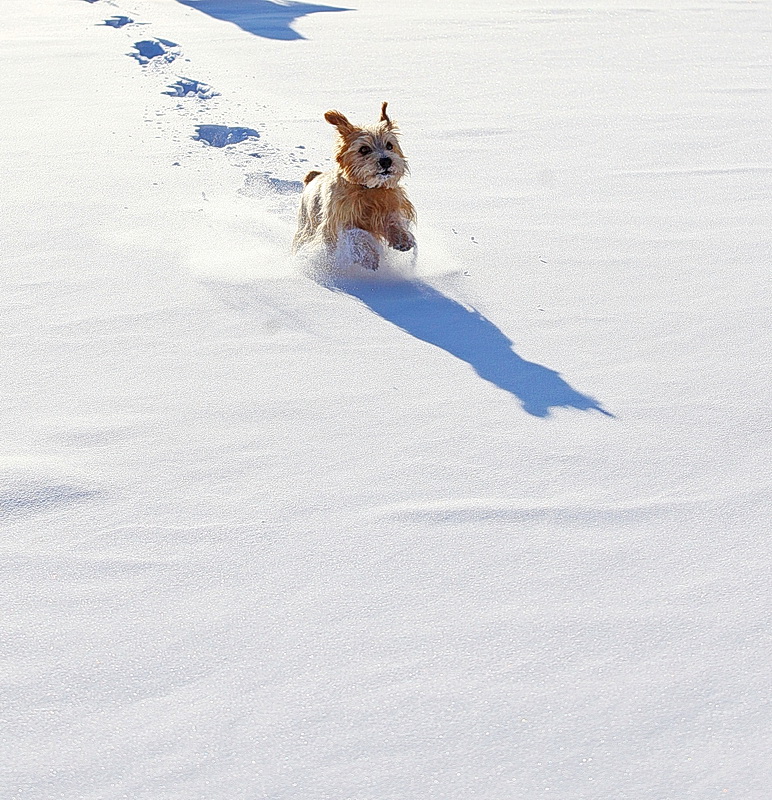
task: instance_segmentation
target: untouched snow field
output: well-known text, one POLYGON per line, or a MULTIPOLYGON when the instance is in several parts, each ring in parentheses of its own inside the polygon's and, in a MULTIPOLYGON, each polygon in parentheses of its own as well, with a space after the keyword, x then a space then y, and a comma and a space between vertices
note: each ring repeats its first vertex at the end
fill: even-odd
POLYGON ((770 271, 772 202, 772 2, 754 0, 334 0, 334 5, 244 0, 4 0, 1 26, 0 318, 2 341, 0 797, 16 800, 534 800, 768 800, 772 795, 770 474, 770 271), (384 99, 401 125, 419 219, 417 261, 401 255, 378 274, 315 275, 288 255, 302 176, 330 162, 333 132, 321 115, 334 106, 359 122, 374 122, 384 99))

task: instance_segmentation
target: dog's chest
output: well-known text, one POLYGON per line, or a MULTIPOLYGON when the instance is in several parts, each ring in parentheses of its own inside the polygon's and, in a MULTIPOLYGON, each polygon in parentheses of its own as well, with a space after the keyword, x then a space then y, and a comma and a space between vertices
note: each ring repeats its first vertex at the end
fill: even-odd
POLYGON ((346 227, 354 227, 369 230, 375 233, 385 232, 388 222, 393 215, 398 213, 400 205, 398 195, 394 190, 376 189, 359 189, 355 191, 348 191, 342 199, 342 216, 346 217, 346 227))

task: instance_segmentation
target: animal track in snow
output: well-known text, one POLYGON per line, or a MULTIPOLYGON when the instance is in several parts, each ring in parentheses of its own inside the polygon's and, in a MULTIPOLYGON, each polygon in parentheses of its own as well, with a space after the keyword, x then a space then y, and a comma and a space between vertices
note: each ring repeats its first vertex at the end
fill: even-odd
POLYGON ((134 20, 130 19, 129 17, 123 16, 114 16, 105 20, 102 25, 116 28, 120 28, 126 25, 133 24, 134 20))
POLYGON ((302 181, 278 179, 279 178, 268 178, 267 181, 268 185, 276 192, 280 194, 288 194, 292 195, 301 193, 304 185, 302 181))
POLYGON ((134 58, 144 67, 156 59, 160 59, 165 62, 170 63, 176 59, 180 54, 179 47, 176 43, 163 39, 154 39, 137 42, 133 45, 138 52, 128 54, 134 58))
POLYGON ((244 186, 239 192, 244 195, 249 196, 259 196, 265 193, 266 190, 283 195, 292 195, 301 194, 303 187, 303 183, 299 181, 274 178, 268 174, 260 173, 251 173, 246 176, 244 186))
POLYGON ((191 79, 181 77, 179 80, 169 86, 170 91, 164 92, 164 94, 175 97, 187 97, 192 95, 201 99, 210 99, 221 94, 207 84, 191 79))
POLYGON ((259 138, 260 134, 254 129, 243 127, 231 127, 220 125, 199 125, 197 128, 197 135, 193 137, 196 140, 203 141, 209 145, 220 148, 230 145, 237 144, 250 138, 259 138))

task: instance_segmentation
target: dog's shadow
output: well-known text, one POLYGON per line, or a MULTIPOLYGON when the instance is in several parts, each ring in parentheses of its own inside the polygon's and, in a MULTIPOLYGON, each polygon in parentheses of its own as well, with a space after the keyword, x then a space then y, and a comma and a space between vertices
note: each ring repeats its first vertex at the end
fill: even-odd
POLYGON ((526 413, 542 418, 548 417, 553 408, 574 408, 582 411, 595 410, 606 416, 613 417, 598 401, 574 389, 556 371, 522 358, 513 349, 513 342, 488 319, 476 310, 465 306, 426 283, 417 280, 383 283, 328 277, 321 282, 330 290, 355 297, 376 314, 417 339, 435 346, 470 365, 481 378, 517 397, 526 413))

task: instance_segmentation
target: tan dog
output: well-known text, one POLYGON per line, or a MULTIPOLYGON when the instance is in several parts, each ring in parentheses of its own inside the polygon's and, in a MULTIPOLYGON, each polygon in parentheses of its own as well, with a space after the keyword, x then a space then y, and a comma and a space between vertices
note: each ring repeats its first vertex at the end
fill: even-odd
POLYGON ((416 217, 415 210, 399 182, 408 170, 407 163, 399 144, 396 126, 386 114, 387 102, 382 105, 380 121, 374 125, 363 127, 354 126, 341 112, 331 110, 324 115, 326 120, 336 127, 338 133, 335 168, 327 172, 312 171, 306 175, 299 213, 298 229, 293 242, 294 251, 306 245, 334 248, 343 240, 350 245, 352 260, 373 271, 379 267, 380 241, 400 251, 408 251, 417 245, 410 228, 416 217))

